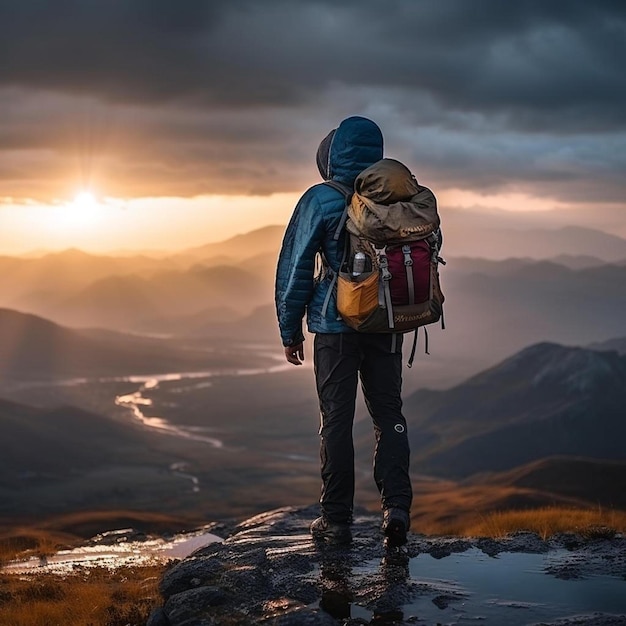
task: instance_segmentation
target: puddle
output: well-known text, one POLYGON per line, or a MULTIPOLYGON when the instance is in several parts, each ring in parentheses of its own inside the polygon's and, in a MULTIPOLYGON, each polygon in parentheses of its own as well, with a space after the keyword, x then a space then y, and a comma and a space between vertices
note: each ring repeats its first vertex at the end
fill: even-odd
POLYGON ((582 579, 560 579, 546 572, 551 565, 570 554, 565 550, 554 550, 546 554, 501 553, 496 557, 489 557, 477 548, 438 559, 426 553, 413 558, 395 556, 393 562, 371 562, 343 573, 344 582, 335 567, 326 581, 323 568, 320 579, 323 591, 320 606, 337 618, 359 618, 367 623, 388 624, 400 622, 449 625, 479 623, 513 626, 524 626, 578 615, 598 613, 626 615, 626 576, 595 575, 582 579), (366 591, 356 593, 351 603, 350 590, 360 587, 366 591), (365 585, 354 584, 363 576, 365 585))
MULTIPOLYGON (((1 573, 16 574, 35 574, 42 573, 71 574, 75 569, 89 567, 104 567, 112 569, 124 566, 139 566, 165 562, 175 559, 183 559, 194 551, 211 543, 224 541, 219 537, 210 533, 187 533, 176 536, 169 540, 158 538, 139 541, 129 541, 121 540, 117 542, 84 546, 70 550, 64 550, 44 558, 34 557, 24 561, 13 562, 0 569, 1 573)), ((115 535, 115 531, 107 534, 110 538, 115 535)))

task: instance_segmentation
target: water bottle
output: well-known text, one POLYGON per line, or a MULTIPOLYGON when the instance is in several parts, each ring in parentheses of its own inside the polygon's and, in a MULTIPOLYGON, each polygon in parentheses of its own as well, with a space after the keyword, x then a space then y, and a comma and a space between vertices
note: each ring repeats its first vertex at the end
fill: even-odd
POLYGON ((357 252, 354 257, 353 263, 353 267, 352 276, 357 277, 362 274, 365 269, 365 265, 366 257, 365 253, 361 252, 357 252))

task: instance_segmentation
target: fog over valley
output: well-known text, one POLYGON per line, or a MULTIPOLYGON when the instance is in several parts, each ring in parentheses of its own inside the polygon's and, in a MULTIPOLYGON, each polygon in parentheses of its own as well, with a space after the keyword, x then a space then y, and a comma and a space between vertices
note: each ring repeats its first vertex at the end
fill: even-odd
MULTIPOLYGON (((276 225, 173 254, 102 256, 71 250, 27 257, 1 257, 0 377, 4 516, 26 520, 37 508, 54 515, 81 509, 134 509, 156 513, 168 502, 168 510, 186 519, 250 513, 283 504, 308 504, 317 494, 317 404, 310 365, 299 371, 283 362, 272 299, 275 262, 285 227, 276 225)), ((491 233, 471 214, 452 217, 443 252, 448 264, 439 267, 444 291, 446 328, 429 328, 430 354, 425 354, 421 330, 415 367, 404 371, 405 409, 413 444, 413 468, 420 498, 416 514, 433 525, 451 513, 438 498, 437 484, 492 509, 514 502, 593 501, 599 496, 588 482, 574 493, 554 481, 554 464, 578 471, 574 459, 589 459, 586 472, 601 477, 605 471, 621 472, 622 447, 611 448, 605 434, 619 428, 624 402, 623 342, 626 335, 626 240, 600 231, 575 228, 498 227, 491 233), (525 475, 534 476, 531 492, 520 482, 525 475)), ((377 497, 368 472, 372 429, 363 404, 359 403, 356 427, 361 503, 374 506, 377 497)), ((609 490, 604 501, 617 505, 616 492, 609 490)), ((469 510, 455 503, 461 516, 469 510)))

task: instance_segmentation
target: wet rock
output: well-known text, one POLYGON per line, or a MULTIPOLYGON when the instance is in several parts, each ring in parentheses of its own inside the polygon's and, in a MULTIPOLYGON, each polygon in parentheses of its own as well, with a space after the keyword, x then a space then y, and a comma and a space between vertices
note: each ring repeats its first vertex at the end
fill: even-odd
POLYGON ((503 546, 499 542, 494 539, 490 538, 481 538, 477 541, 476 545, 479 549, 489 556, 494 557, 503 551, 503 546))
POLYGON ((204 586, 198 589, 194 589, 175 594, 168 599, 163 609, 169 624, 179 626, 211 626, 219 623, 211 613, 211 609, 226 602, 227 595, 221 588, 204 586))
POLYGON ((163 609, 170 626, 187 626, 197 619, 209 623, 264 623, 285 626, 292 624, 337 624, 337 618, 319 607, 324 593, 333 592, 347 607, 356 598, 382 609, 397 606, 412 594, 408 579, 408 556, 400 552, 395 556, 385 552, 380 531, 380 516, 357 510, 355 515, 353 544, 349 548, 320 545, 312 540, 308 529, 311 521, 319 514, 317 507, 295 509, 290 507, 256 516, 237 526, 233 534, 221 544, 213 544, 199 550, 167 571, 160 584, 160 592, 166 601, 163 609), (356 571, 366 563, 371 563, 371 568, 361 574, 356 571))
POLYGON ((506 552, 519 552, 540 554, 548 552, 550 548, 549 544, 545 541, 536 533, 523 531, 513 533, 505 538, 501 542, 506 552))
POLYGON ((549 541, 550 546, 554 548, 563 548, 569 550, 574 550, 582 546, 585 542, 582 536, 576 533, 568 532, 558 533, 552 536, 549 541))
POLYGON ((316 610, 305 608, 298 610, 279 616, 271 617, 261 620, 259 623, 271 626, 337 626, 337 621, 331 615, 322 610, 316 610))
MULTIPOLYGON (((318 507, 296 508, 288 507, 256 516, 238 525, 223 543, 208 545, 170 568, 163 577, 159 588, 166 604, 154 612, 149 626, 194 626, 247 624, 345 626, 375 623, 401 624, 424 623, 422 618, 403 614, 403 608, 424 602, 440 615, 445 624, 457 607, 466 607, 471 594, 453 580, 420 579, 420 571, 411 571, 413 557, 441 559, 468 551, 467 559, 474 558, 470 550, 495 557, 506 552, 544 553, 545 575, 567 578, 582 578, 598 573, 622 576, 626 570, 626 539, 619 537, 588 540, 569 552, 563 548, 579 541, 577 535, 563 535, 546 542, 534 533, 523 532, 499 539, 462 539, 455 537, 426 537, 410 533, 406 548, 385 550, 380 529, 380 516, 364 511, 355 511, 352 544, 346 547, 336 547, 313 541, 308 530, 310 523, 319 513, 318 507)), ((618 615, 600 622, 597 616, 579 617, 588 621, 565 621, 558 624, 580 624, 586 626, 625 624, 618 615)), ((503 606, 501 610, 524 610, 520 603, 503 606)), ((479 606, 471 619, 482 619, 479 606)))
POLYGON ((545 569, 548 574, 564 580, 587 578, 598 575, 608 575, 623 577, 626 573, 626 540, 622 537, 616 537, 612 539, 596 539, 582 544, 575 550, 564 553, 557 553, 551 557, 545 569))
POLYGON ((170 626, 170 623, 162 607, 157 607, 152 610, 148 619, 146 626, 170 626))
POLYGON ((192 557, 180 562, 167 570, 160 581, 159 590, 162 596, 166 599, 185 590, 191 589, 213 583, 219 574, 223 571, 224 567, 221 561, 214 557, 192 557))
POLYGON ((122 543, 144 541, 148 538, 146 534, 133 528, 127 528, 99 533, 90 539, 87 545, 114 545, 122 543))
POLYGON ((543 622, 535 624, 534 626, 626 626, 626 616, 622 615, 614 615, 603 613, 592 613, 594 614, 577 615, 548 622, 543 622))
MULTIPOLYGON (((447 557, 454 553, 464 552, 472 547, 472 544, 468 541, 457 538, 445 537, 431 539, 425 538, 423 539, 420 552, 426 553, 430 554, 433 558, 439 559, 447 557)), ((409 548, 409 554, 411 557, 415 556, 409 548)))
POLYGON ((235 530, 238 524, 233 520, 226 520, 222 521, 211 522, 200 529, 204 532, 213 534, 223 539, 228 538, 235 530))
POLYGON ((433 604, 442 610, 446 608, 450 605, 450 602, 456 600, 456 598, 444 595, 439 595, 432 599, 433 604))

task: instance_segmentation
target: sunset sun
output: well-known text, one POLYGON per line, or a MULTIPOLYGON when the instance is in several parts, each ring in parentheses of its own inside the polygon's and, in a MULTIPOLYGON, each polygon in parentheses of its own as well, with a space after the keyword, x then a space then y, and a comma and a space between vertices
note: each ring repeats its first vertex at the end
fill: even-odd
POLYGON ((102 218, 103 210, 103 206, 99 203, 97 198, 93 192, 89 190, 80 190, 71 201, 56 206, 51 219, 54 228, 64 230, 87 230, 95 227, 102 218))
POLYGON ((89 211, 94 209, 97 205, 97 201, 94 195, 91 191, 80 191, 75 196, 71 205, 80 211, 89 211))
POLYGON ((66 212, 69 220, 77 222, 83 222, 88 223, 98 216, 100 212, 100 205, 92 191, 84 190, 77 193, 72 201, 66 205, 66 212))

